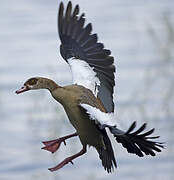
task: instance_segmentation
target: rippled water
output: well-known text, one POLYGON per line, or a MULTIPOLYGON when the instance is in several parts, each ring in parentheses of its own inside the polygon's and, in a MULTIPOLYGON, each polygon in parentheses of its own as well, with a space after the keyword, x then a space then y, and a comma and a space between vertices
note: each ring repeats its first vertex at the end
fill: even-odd
POLYGON ((15 1, 7 0, 2 0, 0 4, 0 78, 0 140, 1 144, 0 151, 0 180, 6 180, 39 179, 46 180, 71 178, 72 180, 89 179, 103 179, 112 180, 116 179, 125 180, 151 180, 155 178, 159 180, 173 180, 174 176, 174 143, 173 139, 174 135, 174 114, 173 110, 174 100, 174 50, 174 24, 171 23, 174 18, 174 1, 170 0, 161 0, 155 1, 145 0, 124 1, 120 0, 100 1, 74 0, 72 4, 79 3, 82 9, 86 14, 88 22, 92 22, 94 31, 98 33, 100 41, 105 43, 106 47, 112 50, 117 68, 115 94, 116 110, 118 119, 117 120, 121 127, 126 129, 132 121, 137 120, 141 125, 144 121, 148 123, 148 127, 156 127, 156 133, 161 135, 161 141, 166 141, 166 149, 155 157, 139 158, 129 154, 119 145, 115 143, 115 152, 119 168, 109 176, 101 167, 101 163, 95 150, 90 148, 87 154, 80 158, 74 161, 75 165, 68 165, 59 171, 54 173, 50 173, 47 168, 55 165, 69 155, 78 151, 81 147, 78 139, 74 138, 67 141, 67 147, 61 146, 60 150, 54 155, 40 149, 42 146, 41 141, 46 140, 64 135, 74 131, 69 123, 61 106, 56 103, 46 91, 29 92, 18 96, 14 93, 16 89, 20 87, 25 80, 33 76, 42 76, 49 77, 64 85, 71 83, 71 76, 68 65, 63 61, 59 53, 59 48, 60 42, 57 34, 56 23, 57 13, 59 2, 54 0, 50 1, 32 0, 28 1, 22 0, 15 1))

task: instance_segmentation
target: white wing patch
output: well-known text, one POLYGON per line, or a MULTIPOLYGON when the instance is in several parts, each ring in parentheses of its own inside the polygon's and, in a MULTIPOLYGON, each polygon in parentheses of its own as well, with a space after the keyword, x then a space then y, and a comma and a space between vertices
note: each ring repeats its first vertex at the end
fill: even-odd
POLYGON ((73 84, 81 85, 85 87, 86 88, 90 89, 97 98, 98 90, 98 86, 100 86, 100 81, 96 75, 96 72, 94 72, 93 68, 90 67, 88 63, 82 60, 73 58, 68 59, 68 61, 71 68, 73 79, 73 84))
POLYGON ((115 126, 116 124, 114 116, 114 113, 107 113, 103 112, 98 109, 87 104, 80 104, 80 106, 84 108, 90 116, 91 120, 96 120, 98 123, 103 125, 104 124, 110 126, 115 126))

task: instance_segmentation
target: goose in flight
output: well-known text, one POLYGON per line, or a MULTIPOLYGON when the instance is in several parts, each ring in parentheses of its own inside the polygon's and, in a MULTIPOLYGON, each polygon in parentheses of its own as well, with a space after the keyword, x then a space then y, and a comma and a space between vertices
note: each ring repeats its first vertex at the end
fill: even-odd
POLYGON ((107 127, 118 143, 121 143, 124 148, 126 148, 128 153, 134 154, 140 157, 147 155, 156 156, 155 152, 160 152, 163 147, 163 143, 152 141, 160 136, 150 136, 154 131, 154 129, 143 132, 146 128, 146 123, 136 130, 136 122, 133 122, 127 131, 123 131, 117 128, 114 116, 113 88, 115 84, 114 71, 115 73, 114 59, 111 55, 111 51, 104 48, 104 45, 98 41, 97 34, 92 34, 92 25, 90 23, 85 26, 85 20, 84 13, 79 14, 79 5, 76 5, 73 10, 71 1, 69 1, 65 10, 63 2, 60 3, 58 15, 58 31, 61 43, 60 48, 60 52, 62 57, 69 65, 71 69, 73 82, 72 85, 61 87, 52 80, 47 78, 39 77, 34 77, 27 80, 24 84, 22 88, 16 91, 17 94, 30 90, 43 89, 48 89, 54 99, 58 102, 62 104, 68 117, 70 122, 76 130, 75 133, 53 140, 42 142, 45 146, 42 148, 53 153, 54 153, 66 139, 76 136, 78 136, 82 145, 82 149, 76 154, 65 159, 56 166, 48 170, 55 171, 69 163, 73 163, 74 159, 86 153, 88 145, 94 147, 98 153, 104 168, 108 173, 112 172, 117 165, 112 146, 106 130, 107 127))

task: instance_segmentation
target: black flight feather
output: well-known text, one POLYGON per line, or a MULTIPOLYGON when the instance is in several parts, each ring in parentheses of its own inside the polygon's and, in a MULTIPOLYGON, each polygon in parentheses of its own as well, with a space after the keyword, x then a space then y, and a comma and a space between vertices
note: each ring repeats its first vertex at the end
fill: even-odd
POLYGON ((113 93, 113 88, 115 84, 115 80, 114 73, 115 72, 114 59, 111 55, 111 51, 104 48, 103 44, 98 42, 97 34, 92 34, 92 24, 90 23, 85 26, 85 22, 84 13, 79 14, 79 7, 77 4, 74 9, 74 11, 70 0, 64 13, 64 6, 62 1, 59 8, 58 19, 58 30, 61 42, 60 51, 63 58, 67 61, 69 58, 74 57, 78 59, 86 61, 93 69, 97 73, 97 77, 98 77, 100 81, 100 85, 98 88, 99 91, 98 96, 102 102, 107 112, 114 112, 113 93), (104 98, 108 96, 110 98, 104 98))

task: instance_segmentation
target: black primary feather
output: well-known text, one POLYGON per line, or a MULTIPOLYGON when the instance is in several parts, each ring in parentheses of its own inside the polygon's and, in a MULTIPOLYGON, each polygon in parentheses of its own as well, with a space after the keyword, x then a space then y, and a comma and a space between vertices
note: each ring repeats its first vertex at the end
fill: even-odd
POLYGON ((80 6, 76 5, 73 10, 71 1, 69 1, 64 13, 64 6, 62 2, 60 4, 58 16, 58 29, 59 35, 61 42, 60 48, 60 52, 63 58, 67 61, 69 58, 74 57, 78 59, 86 61, 93 69, 97 74, 98 79, 99 78, 100 82, 100 86, 98 87, 99 91, 98 96, 102 102, 107 112, 114 112, 113 93, 113 88, 115 84, 115 80, 114 73, 115 72, 114 59, 110 54, 111 54, 110 50, 105 49, 103 44, 98 42, 97 34, 92 34, 92 24, 90 23, 85 26, 85 22, 84 13, 79 16, 79 7, 80 6))
POLYGON ((109 138, 105 129, 102 129, 102 130, 97 127, 100 131, 103 136, 103 139, 105 147, 101 147, 97 149, 97 150, 99 154, 99 158, 101 159, 102 163, 103 166, 105 170, 109 173, 111 173, 114 169, 114 167, 117 168, 116 160, 115 159, 113 149, 109 138))
MULTIPOLYGON (((122 131, 115 127, 110 127, 108 126, 111 132, 114 136, 119 144, 120 142, 124 148, 126 148, 129 153, 132 153, 138 155, 139 157, 143 157, 145 155, 143 154, 148 155, 154 156, 156 155, 155 152, 161 152, 161 148, 164 148, 163 143, 149 140, 152 139, 156 139, 160 137, 158 136, 148 136, 150 135, 154 132, 154 128, 144 133, 142 132, 144 131, 146 127, 146 123, 145 123, 137 130, 133 132, 133 131, 136 127, 136 122, 133 122, 132 124, 126 132, 122 131)), ((105 127, 107 126, 103 126, 102 128, 105 127)))

